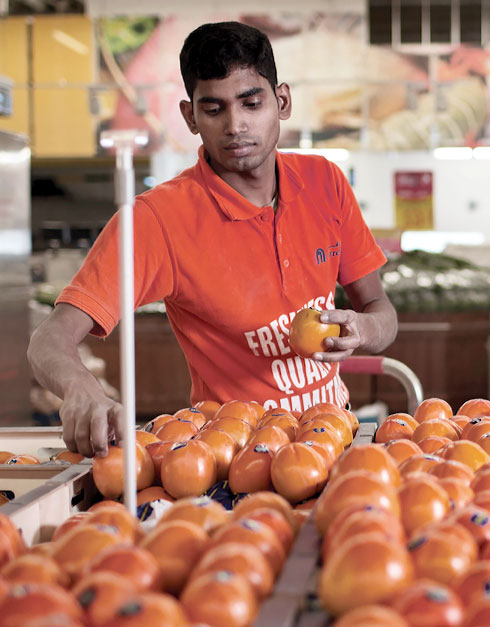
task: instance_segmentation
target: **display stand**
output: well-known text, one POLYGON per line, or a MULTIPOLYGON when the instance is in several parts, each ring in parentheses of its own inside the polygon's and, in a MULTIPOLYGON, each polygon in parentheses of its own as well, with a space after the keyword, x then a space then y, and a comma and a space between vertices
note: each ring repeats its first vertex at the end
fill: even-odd
POLYGON ((120 338, 121 398, 123 410, 124 486, 124 503, 131 513, 136 514, 136 468, 135 423, 135 379, 134 336, 134 259, 133 218, 134 186, 133 151, 136 146, 145 146, 148 141, 148 133, 133 130, 104 131, 101 135, 100 144, 105 148, 114 148, 116 155, 115 182, 115 201, 119 211, 119 270, 121 329, 120 338))

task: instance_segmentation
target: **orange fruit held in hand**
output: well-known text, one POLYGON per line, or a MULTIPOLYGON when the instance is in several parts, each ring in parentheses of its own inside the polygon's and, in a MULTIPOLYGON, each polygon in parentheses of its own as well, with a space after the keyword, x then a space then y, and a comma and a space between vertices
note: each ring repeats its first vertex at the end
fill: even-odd
POLYGON ((325 352, 329 349, 325 346, 324 340, 328 337, 339 337, 340 333, 340 326, 337 324, 321 323, 320 318, 321 312, 313 308, 307 308, 299 311, 295 316, 291 324, 289 332, 289 344, 294 352, 303 357, 308 358, 317 352, 325 352))

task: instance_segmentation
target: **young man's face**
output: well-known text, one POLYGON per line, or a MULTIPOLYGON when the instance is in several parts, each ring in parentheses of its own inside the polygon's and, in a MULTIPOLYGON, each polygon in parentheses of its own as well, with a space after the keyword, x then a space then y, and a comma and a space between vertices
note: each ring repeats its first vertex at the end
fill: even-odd
POLYGON ((279 120, 289 118, 291 105, 288 85, 283 84, 275 88, 275 94, 269 82, 252 68, 236 68, 225 79, 198 80, 191 102, 181 101, 181 111, 191 131, 195 134, 200 134, 203 144, 211 159, 211 163, 218 175, 228 172, 245 173, 258 169, 268 159, 274 159, 274 152, 279 136, 279 120))

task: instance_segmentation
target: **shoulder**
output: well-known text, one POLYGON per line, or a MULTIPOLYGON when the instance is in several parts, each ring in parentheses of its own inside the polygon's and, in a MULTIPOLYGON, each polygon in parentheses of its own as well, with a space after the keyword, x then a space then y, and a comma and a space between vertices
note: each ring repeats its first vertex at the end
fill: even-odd
POLYGON ((281 152, 281 158, 284 164, 286 171, 288 170, 309 178, 319 176, 333 180, 345 179, 341 169, 334 162, 330 161, 320 154, 307 154, 291 152, 281 152))

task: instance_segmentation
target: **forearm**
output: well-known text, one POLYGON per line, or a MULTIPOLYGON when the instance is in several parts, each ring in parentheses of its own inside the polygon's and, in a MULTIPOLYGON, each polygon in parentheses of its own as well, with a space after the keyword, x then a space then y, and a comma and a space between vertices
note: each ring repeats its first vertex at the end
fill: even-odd
POLYGON ((365 305, 360 313, 359 319, 360 325, 359 333, 360 335, 360 344, 359 348, 369 353, 378 353, 382 351, 392 343, 396 337, 398 329, 397 315, 395 310, 387 298, 380 298, 372 301, 365 305))
POLYGON ((33 334, 28 349, 28 358, 34 375, 39 383, 62 399, 75 388, 88 390, 93 394, 103 394, 102 388, 97 380, 83 365, 78 353, 76 340, 62 331, 56 323, 47 324, 43 322, 33 334))

